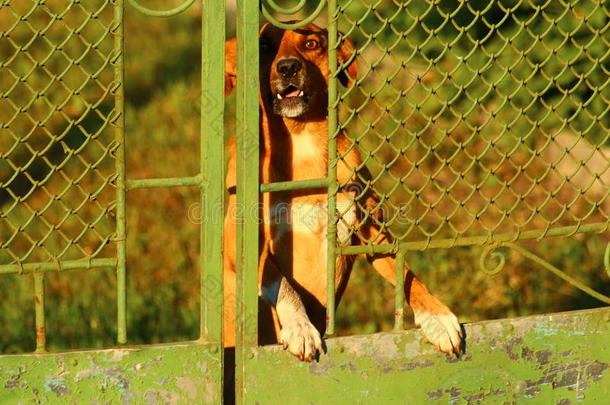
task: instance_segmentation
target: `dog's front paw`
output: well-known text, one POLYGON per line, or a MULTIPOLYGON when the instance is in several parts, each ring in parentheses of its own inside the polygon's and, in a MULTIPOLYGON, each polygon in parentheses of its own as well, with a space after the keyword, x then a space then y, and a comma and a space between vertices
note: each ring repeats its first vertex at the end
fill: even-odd
POLYGON ((322 353, 322 340, 320 334, 307 318, 299 317, 285 323, 282 327, 280 334, 280 343, 282 343, 283 347, 302 361, 312 361, 316 355, 316 351, 322 353))
POLYGON ((456 316, 451 312, 444 314, 434 314, 423 311, 415 311, 414 315, 415 321, 415 325, 421 328, 427 340, 437 347, 437 349, 448 354, 453 354, 460 355, 462 346, 462 332, 461 327, 456 316))

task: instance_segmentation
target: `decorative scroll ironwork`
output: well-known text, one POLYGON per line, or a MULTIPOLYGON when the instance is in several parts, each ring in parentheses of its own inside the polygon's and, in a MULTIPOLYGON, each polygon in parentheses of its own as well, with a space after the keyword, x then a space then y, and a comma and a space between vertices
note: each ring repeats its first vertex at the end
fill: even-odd
POLYGON ((167 10, 154 10, 141 5, 135 0, 128 0, 131 6, 140 12, 146 15, 154 17, 169 17, 174 16, 181 13, 187 9, 194 4, 195 0, 186 0, 179 5, 171 9, 167 10))
POLYGON ((308 16, 303 18, 303 19, 293 23, 288 23, 280 21, 274 17, 273 12, 285 15, 293 15, 299 13, 305 8, 307 1, 305 0, 300 0, 298 4, 289 8, 283 8, 273 0, 262 0, 261 5, 261 11, 264 17, 272 24, 278 27, 291 30, 302 27, 312 22, 320 15, 326 4, 326 0, 320 0, 314 11, 308 16))
MULTIPOLYGON (((486 247, 483 251, 480 258, 480 268, 486 273, 490 275, 498 274, 504 267, 506 262, 506 258, 503 252, 495 251, 500 248, 506 248, 511 249, 537 264, 541 267, 559 277, 570 284, 596 299, 610 305, 610 297, 602 294, 592 289, 581 282, 570 276, 550 263, 546 260, 531 252, 515 243, 507 242, 486 247), (492 267, 488 267, 490 255, 494 259, 499 263, 492 267)), ((605 257, 609 256, 607 248, 605 257)))
POLYGON ((480 267, 483 272, 491 276, 496 274, 500 272, 504 267, 506 263, 506 258, 504 253, 495 251, 500 246, 496 245, 492 245, 485 248, 481 254, 480 259, 480 267), (489 257, 498 262, 494 267, 488 267, 489 257))

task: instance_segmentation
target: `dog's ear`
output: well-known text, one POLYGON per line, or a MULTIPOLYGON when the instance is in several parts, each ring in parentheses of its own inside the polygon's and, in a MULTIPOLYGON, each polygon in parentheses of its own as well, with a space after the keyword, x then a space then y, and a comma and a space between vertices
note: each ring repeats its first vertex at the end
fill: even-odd
POLYGON ((236 84, 236 67, 237 59, 236 55, 237 49, 237 45, 236 38, 232 38, 225 42, 225 77, 224 92, 225 96, 229 95, 236 84))
POLYGON ((337 56, 339 63, 344 64, 350 61, 348 65, 342 69, 338 76, 339 80, 344 87, 349 87, 353 84, 356 79, 357 75, 357 64, 356 60, 355 47, 349 39, 344 37, 341 44, 337 50, 337 56))

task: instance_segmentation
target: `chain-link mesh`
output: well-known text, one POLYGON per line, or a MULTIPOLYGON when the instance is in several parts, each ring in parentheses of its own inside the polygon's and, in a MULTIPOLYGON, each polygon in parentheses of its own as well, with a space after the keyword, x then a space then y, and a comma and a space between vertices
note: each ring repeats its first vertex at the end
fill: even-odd
POLYGON ((114 94, 118 86, 114 78, 113 63, 118 56, 112 35, 115 2, 107 0, 70 1, 48 0, 35 2, 17 1, 3 1, 0 6, 0 265, 63 261, 113 255, 109 247, 115 229, 114 212, 116 204, 114 152, 117 148, 113 123, 117 115, 114 94))
MULTIPOLYGON (((407 2, 354 0, 338 3, 338 28, 354 43, 359 72, 356 83, 339 97, 339 126, 363 154, 367 175, 360 175, 361 191, 354 202, 384 229, 388 230, 397 240, 408 240, 421 249, 432 241, 444 239, 454 242, 472 236, 492 239, 504 233, 517 240, 525 231, 540 230, 539 237, 552 228, 608 223, 610 210, 610 83, 610 13, 607 3, 597 1, 547 2, 505 0, 456 2, 419 0, 407 2), (381 197, 376 207, 365 206, 365 197, 371 189, 381 197)), ((350 229, 363 243, 371 243, 356 225, 350 229)))

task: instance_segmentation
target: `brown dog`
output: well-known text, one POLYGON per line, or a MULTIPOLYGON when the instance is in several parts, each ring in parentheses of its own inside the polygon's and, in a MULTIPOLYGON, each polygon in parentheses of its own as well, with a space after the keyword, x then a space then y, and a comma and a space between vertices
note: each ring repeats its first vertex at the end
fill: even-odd
MULTIPOLYGON (((327 194, 324 188, 270 193, 262 195, 261 260, 259 272, 261 304, 259 308, 259 344, 280 343, 301 360, 311 361, 322 348, 322 337, 325 327, 327 298, 326 289, 326 214, 327 194)), ((260 137, 260 180, 264 183, 322 178, 327 175, 327 149, 328 137, 327 108, 328 87, 327 32, 312 24, 291 32, 267 24, 260 30, 260 137)), ((460 353, 461 328, 454 314, 406 269, 404 283, 406 299, 414 311, 416 324, 421 327, 426 337, 443 352, 460 353)), ((235 342, 235 304, 230 302, 235 293, 235 240, 236 226, 230 214, 225 217, 225 346, 232 347, 235 342)), ((338 193, 337 208, 344 213, 338 228, 338 241, 346 242, 349 226, 357 225, 362 218, 350 193, 338 193)), ((343 183, 353 177, 353 168, 359 167, 361 162, 358 152, 344 136, 339 136, 337 143, 338 152, 346 155, 337 169, 338 180, 343 183)), ((395 259, 390 255, 377 254, 366 258, 383 277, 395 285, 395 259)), ((336 275, 337 305, 348 280, 354 257, 337 257, 336 275)), ((235 86, 236 44, 234 39, 226 42, 226 95, 235 86)), ((229 190, 234 190, 236 178, 235 143, 232 139, 226 185, 229 190)), ((371 223, 362 223, 361 230, 379 242, 386 241, 371 223)), ((354 50, 348 40, 336 53, 341 62, 346 63, 354 50)), ((339 79, 348 87, 356 74, 356 66, 353 61, 339 79)), ((231 192, 228 213, 234 212, 237 197, 231 192)), ((355 236, 352 242, 359 243, 355 236)))

